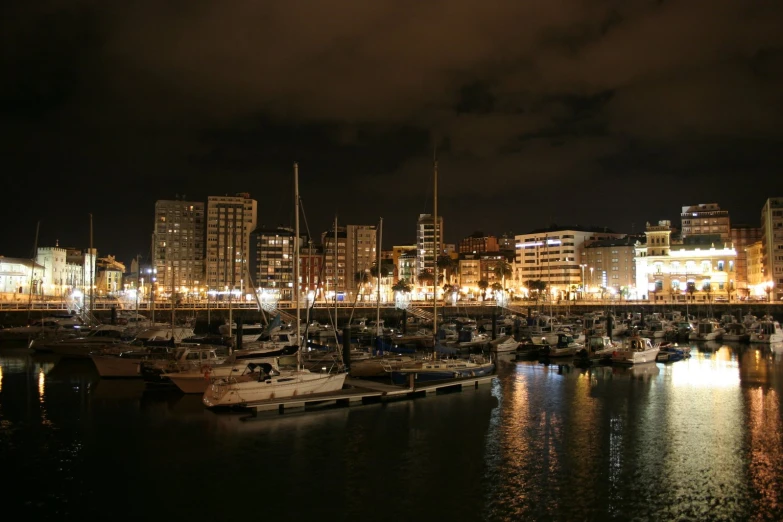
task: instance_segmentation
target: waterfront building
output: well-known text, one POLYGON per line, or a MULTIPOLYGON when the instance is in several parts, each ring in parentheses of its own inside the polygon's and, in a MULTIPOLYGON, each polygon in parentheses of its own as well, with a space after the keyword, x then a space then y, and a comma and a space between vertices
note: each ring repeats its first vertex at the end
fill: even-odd
POLYGON ((416 244, 417 254, 415 276, 418 285, 418 275, 422 272, 429 272, 434 274, 435 265, 437 256, 442 254, 443 250, 443 217, 439 215, 437 227, 436 227, 432 214, 420 214, 417 222, 416 237, 416 244))
POLYGON ((762 239, 761 228, 742 224, 739 225, 735 224, 731 227, 730 233, 731 241, 737 253, 736 274, 735 289, 738 297, 746 297, 750 295, 748 276, 747 248, 762 239))
POLYGON ((459 270, 459 284, 462 293, 467 295, 468 298, 477 298, 480 294, 480 290, 478 284, 481 279, 481 264, 480 255, 476 253, 461 253, 458 260, 459 270))
MULTIPOLYGON (((209 290, 225 296, 230 290, 236 297, 247 294, 251 289, 246 277, 248 272, 247 259, 250 249, 250 233, 256 229, 257 221, 257 202, 247 193, 239 193, 234 196, 210 196, 207 201, 206 232, 206 279, 209 290)), ((157 274, 160 280, 160 267, 157 274)))
POLYGON ((635 245, 637 240, 635 236, 588 241, 584 244, 580 267, 581 268, 579 290, 583 297, 602 298, 616 295, 626 299, 635 299, 636 280, 635 245))
POLYGON ((83 271, 82 266, 75 270, 73 266, 69 267, 68 260, 67 249, 59 247, 58 242, 55 247, 39 247, 37 250, 36 262, 43 267, 41 278, 43 282, 41 291, 42 295, 60 297, 68 295, 69 292, 81 286, 83 271))
POLYGON ((323 298, 323 290, 322 283, 324 282, 323 267, 323 249, 321 245, 315 244, 312 240, 304 241, 303 239, 300 249, 300 273, 301 283, 300 290, 302 294, 307 296, 309 301, 316 299, 323 298))
POLYGON ((117 260, 114 256, 109 256, 97 259, 96 268, 96 295, 115 295, 123 289, 123 275, 125 271, 125 265, 117 260))
POLYGON ((282 227, 270 228, 260 227, 251 233, 250 250, 248 258, 249 270, 253 277, 256 290, 262 301, 293 301, 293 277, 296 242, 294 238, 294 229, 282 227))
MULTIPOLYGON (((413 251, 415 255, 416 244, 411 244, 409 245, 396 245, 392 246, 391 256, 395 269, 395 282, 407 278, 403 276, 403 268, 400 259, 402 255, 413 251)), ((404 271, 409 278, 412 277, 413 272, 415 269, 415 256, 414 257, 414 267, 404 271)), ((407 279, 410 284, 413 279, 407 279)))
POLYGON ((324 271, 324 289, 326 299, 341 301, 345 300, 347 290, 346 267, 347 235, 345 227, 337 227, 337 231, 333 228, 329 231, 323 232, 321 236, 321 242, 323 246, 324 258, 323 257, 324 271))
POLYGON ((499 249, 497 238, 490 235, 486 235, 482 232, 475 232, 467 237, 460 240, 459 245, 459 253, 497 252, 499 249))
POLYGON ((783 197, 775 197, 767 199, 762 209, 761 216, 762 251, 765 283, 772 286, 770 294, 772 300, 783 300, 783 197))
POLYGON ((397 272, 397 281, 404 280, 411 285, 415 282, 417 276, 416 272, 417 260, 418 257, 415 245, 409 249, 399 253, 396 264, 397 272))
POLYGON ((708 204, 701 204, 682 207, 681 218, 681 235, 683 239, 695 235, 712 235, 719 234, 722 242, 726 243, 731 241, 730 234, 731 226, 729 212, 721 209, 717 203, 710 203, 708 204))
POLYGON ((197 297, 205 293, 204 238, 204 202, 187 201, 183 199, 167 200, 158 200, 155 204, 155 218, 153 234, 152 262, 157 280, 153 290, 163 299, 170 298, 173 294, 176 298, 189 297, 197 297))
MULTIPOLYGON (((527 293, 529 281, 540 281, 546 284, 548 289, 547 294, 556 299, 574 298, 576 291, 582 282, 581 270, 583 246, 586 242, 606 239, 621 238, 626 234, 616 233, 604 227, 554 226, 535 230, 525 234, 516 235, 516 250, 513 279, 521 287, 517 289, 520 295, 527 293)), ((592 275, 602 283, 607 276, 603 267, 599 274, 595 268, 592 275)))
POLYGON ((372 291, 374 278, 370 274, 371 269, 377 264, 377 241, 378 229, 376 225, 346 225, 346 272, 348 279, 349 289, 348 296, 352 300, 356 297, 360 300, 376 300, 376 292, 372 291), (358 284, 360 273, 365 278, 363 285, 358 284), (359 293, 358 297, 355 292, 359 293))
POLYGON ((765 290, 767 281, 765 278, 764 267, 763 242, 760 240, 745 247, 745 253, 747 265, 747 281, 748 297, 757 298, 766 297, 765 290))
POLYGON ((41 293, 43 286, 43 275, 45 270, 44 266, 30 259, 14 258, 10 257, 0 256, 0 290, 3 300, 21 300, 24 296, 37 295, 41 293))
POLYGON ((635 249, 636 271, 636 286, 640 298, 655 302, 710 302, 714 300, 729 300, 734 298, 732 290, 736 272, 736 251, 730 243, 722 243, 720 234, 711 235, 699 234, 683 240, 681 244, 673 243, 671 221, 663 220, 656 225, 646 224, 646 244, 638 242, 635 249))

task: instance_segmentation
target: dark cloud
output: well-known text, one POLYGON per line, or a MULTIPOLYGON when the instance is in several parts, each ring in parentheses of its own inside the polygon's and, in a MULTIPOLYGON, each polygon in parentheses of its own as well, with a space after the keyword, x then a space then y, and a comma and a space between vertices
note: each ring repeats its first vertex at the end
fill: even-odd
POLYGON ((20 2, 2 7, 3 70, 9 72, 0 87, 4 168, 11 183, 6 213, 23 224, 4 236, 1 254, 23 255, 36 220, 43 217, 42 238, 84 243, 87 211, 101 218, 95 233, 100 247, 127 257, 147 249, 154 201, 180 193, 192 198, 249 190, 260 202, 260 223, 288 221, 291 161, 300 160, 305 204, 310 225, 320 230, 338 212, 344 221, 373 222, 382 214, 389 242, 410 242, 417 214, 432 210, 432 154, 438 148, 441 206, 451 241, 480 228, 488 232, 525 231, 554 221, 604 224, 620 230, 665 217, 676 221, 680 205, 715 201, 731 211, 733 220, 755 222, 764 199, 782 194, 780 149, 783 139, 783 3, 771 1, 521 0, 467 0, 340 2, 321 0, 266 2, 248 0, 225 3, 189 1, 117 4, 89 1, 20 2))

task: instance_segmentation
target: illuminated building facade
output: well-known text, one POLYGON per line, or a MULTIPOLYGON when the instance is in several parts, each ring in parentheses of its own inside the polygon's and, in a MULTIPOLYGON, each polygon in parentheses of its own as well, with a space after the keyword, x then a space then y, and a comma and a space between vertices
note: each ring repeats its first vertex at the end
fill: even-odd
POLYGON ((459 253, 499 252, 499 247, 497 238, 493 236, 488 236, 480 232, 477 232, 459 241, 459 253))
POLYGON ((635 248, 636 238, 632 236, 621 238, 590 241, 584 244, 580 274, 584 279, 580 286, 584 297, 606 297, 606 292, 628 299, 636 299, 636 275, 635 248))
POLYGON ((437 257, 443 253, 443 217, 439 215, 437 228, 435 225, 433 216, 430 214, 420 214, 417 222, 416 237, 417 260, 416 265, 416 277, 418 280, 418 274, 425 271, 434 274, 435 265, 437 257))
POLYGON ((761 240, 761 229, 758 227, 753 227, 746 225, 732 225, 730 233, 731 241, 737 252, 736 275, 736 281, 735 285, 737 296, 748 296, 750 293, 748 277, 749 277, 749 269, 747 257, 747 250, 749 246, 761 240))
POLYGON ((204 251, 204 203, 176 199, 174 200, 157 200, 155 206, 155 219, 153 235, 153 255, 152 263, 155 270, 157 279, 154 291, 169 296, 197 296, 207 291, 202 286, 205 280, 204 251))
POLYGON ((293 279, 295 246, 294 229, 283 227, 276 228, 258 228, 251 234, 250 251, 248 258, 250 274, 253 274, 254 284, 262 299, 293 301, 293 279))
POLYGON ((707 235, 679 244, 672 244, 671 237, 672 230, 670 221, 664 220, 655 225, 647 224, 646 231, 647 244, 636 244, 636 285, 639 298, 655 302, 684 302, 688 301, 707 302, 716 299, 733 300, 733 291, 736 274, 736 250, 729 244, 720 244, 720 235, 711 236, 707 235))
MULTIPOLYGON (((239 193, 235 196, 209 196, 207 203, 206 230, 206 281, 210 290, 222 294, 231 291, 236 295, 246 295, 250 290, 250 284, 246 281, 247 269, 247 258, 250 248, 250 233, 256 229, 257 221, 257 202, 247 193, 239 193)), ((157 274, 160 280, 160 267, 157 274)))
POLYGON ((772 300, 783 300, 783 197, 768 198, 761 213, 762 252, 765 284, 772 284, 771 296, 772 300))
MULTIPOLYGON (((605 228, 572 227, 553 227, 535 230, 529 233, 516 235, 516 252, 513 279, 522 287, 518 290, 523 293, 529 281, 541 281, 546 283, 552 296, 558 298, 574 298, 578 289, 582 283, 582 272, 580 264, 584 264, 582 258, 583 246, 586 242, 607 239, 623 238, 625 234, 617 233, 605 228)), ((606 288, 605 279, 607 275, 603 269, 600 274, 594 269, 593 276, 606 288)))

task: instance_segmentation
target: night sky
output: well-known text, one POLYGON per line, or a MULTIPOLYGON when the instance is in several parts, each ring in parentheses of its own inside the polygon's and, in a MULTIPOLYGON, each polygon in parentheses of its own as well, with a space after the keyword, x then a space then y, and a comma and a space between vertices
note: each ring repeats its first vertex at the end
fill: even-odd
POLYGON ((338 213, 340 223, 371 224, 384 217, 384 247, 413 242, 418 214, 432 212, 432 155, 436 147, 439 161, 439 214, 444 216, 447 243, 476 231, 522 233, 554 223, 606 226, 621 232, 643 231, 645 222, 669 218, 678 226, 681 205, 715 202, 731 212, 732 222, 757 224, 766 197, 783 196, 783 2, 774 0, 648 1, 622 0, 442 0, 161 2, 21 1, 0 6, 3 78, 0 85, 4 203, 0 255, 31 257, 37 220, 41 220, 39 246, 89 246, 89 213, 94 214, 94 243, 101 255, 114 254, 127 263, 135 254, 148 255, 155 200, 185 195, 189 199, 248 191, 259 203, 259 225, 292 224, 292 162, 299 161, 303 206, 312 232, 318 236, 338 213))

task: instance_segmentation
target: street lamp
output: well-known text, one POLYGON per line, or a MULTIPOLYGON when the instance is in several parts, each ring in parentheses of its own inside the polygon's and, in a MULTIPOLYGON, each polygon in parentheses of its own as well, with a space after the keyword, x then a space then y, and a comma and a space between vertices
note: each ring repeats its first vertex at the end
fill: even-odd
POLYGON ((584 300, 585 292, 585 268, 589 265, 585 264, 580 264, 581 272, 581 279, 582 293, 582 297, 584 300))

